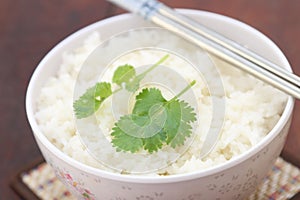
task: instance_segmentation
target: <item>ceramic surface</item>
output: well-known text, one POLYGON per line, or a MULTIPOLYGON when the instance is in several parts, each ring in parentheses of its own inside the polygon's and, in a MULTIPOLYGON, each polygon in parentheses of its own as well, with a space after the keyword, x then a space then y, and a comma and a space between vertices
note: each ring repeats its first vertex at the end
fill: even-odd
MULTIPOLYGON (((107 38, 113 33, 117 33, 132 28, 150 25, 138 17, 130 14, 125 14, 97 22, 75 33, 67 38, 55 47, 41 62, 34 73, 29 85, 26 100, 26 109, 28 118, 38 145, 48 163, 52 166, 56 174, 69 189, 80 199, 123 200, 183 200, 214 199, 218 200, 223 199, 243 199, 253 192, 258 185, 269 170, 282 150, 290 125, 292 112, 294 104, 294 100, 289 98, 286 108, 279 122, 276 126, 262 141, 249 151, 239 156, 224 164, 204 171, 168 177, 140 177, 124 176, 110 173, 89 167, 76 161, 62 153, 49 142, 38 127, 34 117, 35 104, 34 101, 46 79, 57 71, 57 67, 61 61, 61 56, 62 52, 79 46, 84 38, 94 31, 99 31, 103 38, 107 38)), ((248 47, 276 63, 290 70, 289 64, 285 57, 278 47, 266 37, 256 30, 243 23, 227 17, 207 12, 192 10, 180 10, 185 14, 222 33, 228 37, 248 47)))

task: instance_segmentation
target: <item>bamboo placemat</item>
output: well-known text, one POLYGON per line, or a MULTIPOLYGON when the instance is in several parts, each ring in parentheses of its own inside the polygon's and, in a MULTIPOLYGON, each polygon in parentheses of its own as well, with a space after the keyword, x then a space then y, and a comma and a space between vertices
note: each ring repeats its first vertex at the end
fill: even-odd
MULTIPOLYGON (((38 162, 32 167, 19 173, 14 180, 12 185, 15 191, 26 200, 71 200, 75 199, 75 198, 56 177, 52 169, 48 164, 43 161, 38 162)), ((296 194, 300 191, 300 170, 296 167, 280 158, 278 158, 275 164, 260 186, 258 188, 255 193, 250 196, 247 200, 284 200, 292 198, 296 194)))

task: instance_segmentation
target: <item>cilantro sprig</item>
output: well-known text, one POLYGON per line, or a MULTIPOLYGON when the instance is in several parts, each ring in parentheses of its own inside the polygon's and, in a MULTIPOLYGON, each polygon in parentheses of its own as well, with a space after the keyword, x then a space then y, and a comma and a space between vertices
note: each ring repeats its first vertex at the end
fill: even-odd
MULTIPOLYGON (((151 153, 158 151, 165 145, 169 145, 173 148, 183 145, 187 138, 191 136, 192 132, 192 123, 196 121, 196 115, 193 108, 186 102, 178 98, 192 87, 197 82, 193 81, 188 85, 179 93, 170 100, 165 99, 161 91, 157 88, 145 88, 135 97, 136 101, 131 114, 122 116, 115 124, 112 130, 112 143, 116 150, 135 153, 143 149, 151 153)), ((135 92, 139 89, 141 80, 150 72, 166 60, 170 55, 166 55, 157 62, 142 73, 137 75, 134 66, 126 64, 119 66, 114 73, 111 81, 119 87, 116 90, 112 91, 111 83, 105 82, 101 82, 97 83, 86 91, 79 99, 75 101, 73 105, 75 113, 77 119, 87 118, 96 112, 107 98, 125 88, 130 92, 135 92)))
POLYGON ((151 153, 158 151, 165 144, 169 145, 174 148, 183 145, 187 137, 191 136, 192 130, 191 122, 196 121, 196 115, 192 107, 188 105, 188 103, 179 99, 180 96, 195 84, 195 81, 193 81, 177 95, 169 101, 164 98, 160 90, 156 88, 147 88, 142 90, 136 97, 136 101, 133 109, 132 114, 126 115, 122 117, 116 122, 112 132, 112 144, 116 147, 118 151, 128 151, 134 153, 142 149, 143 149, 151 153))
POLYGON ((105 82, 96 83, 93 87, 89 88, 80 98, 73 103, 74 111, 77 119, 85 118, 90 116, 96 112, 105 99, 121 90, 125 84, 125 89, 131 92, 135 92, 139 88, 140 82, 146 75, 157 67, 167 59, 170 56, 167 54, 141 74, 137 75, 134 67, 128 64, 119 66, 116 70, 113 75, 112 82, 118 85, 120 87, 113 92, 112 89, 111 83, 105 82))

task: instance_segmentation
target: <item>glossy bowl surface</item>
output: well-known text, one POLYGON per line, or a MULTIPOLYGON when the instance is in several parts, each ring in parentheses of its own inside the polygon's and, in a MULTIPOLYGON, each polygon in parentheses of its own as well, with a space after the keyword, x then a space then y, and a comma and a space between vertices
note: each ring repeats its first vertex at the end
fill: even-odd
MULTIPOLYGON (((53 168, 56 174, 73 193, 80 199, 127 200, 148 200, 152 199, 163 200, 231 199, 243 199, 249 195, 257 186, 269 170, 279 155, 283 147, 289 130, 294 103, 294 99, 289 97, 286 107, 278 123, 264 139, 249 151, 223 164, 203 171, 165 177, 127 176, 111 173, 90 167, 79 162, 67 156, 49 142, 39 128, 34 116, 35 110, 35 98, 39 93, 46 79, 55 74, 60 63, 62 53, 81 45, 82 41, 93 32, 98 31, 104 39, 109 37, 114 34, 130 29, 149 25, 137 16, 130 14, 124 14, 100 21, 82 29, 71 35, 61 42, 50 51, 39 64, 32 77, 29 84, 26 97, 26 109, 28 118, 36 140, 41 151, 46 160, 53 168)), ((273 42, 257 30, 239 21, 220 15, 208 12, 195 10, 183 10, 182 8, 181 12, 209 27, 240 43, 245 45, 252 50, 260 54, 273 62, 290 70, 292 70, 285 56, 273 42)))

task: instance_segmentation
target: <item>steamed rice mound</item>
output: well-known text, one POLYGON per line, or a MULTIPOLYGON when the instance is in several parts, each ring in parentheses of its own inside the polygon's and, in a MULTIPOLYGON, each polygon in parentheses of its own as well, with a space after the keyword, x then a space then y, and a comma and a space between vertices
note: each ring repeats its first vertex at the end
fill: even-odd
MULTIPOLYGON (((226 63, 214 58, 214 61, 222 77, 226 95, 226 113, 221 136, 214 150, 203 160, 199 159, 200 149, 204 136, 200 134, 206 130, 200 130, 198 135, 196 135, 194 143, 185 154, 180 157, 176 162, 161 171, 157 173, 177 174, 201 170, 223 163, 245 152, 262 140, 275 125, 281 116, 287 100, 287 96, 281 92, 266 84, 233 67, 226 63)), ((69 156, 83 163, 93 167, 110 171, 114 171, 103 166, 89 154, 86 148, 82 143, 75 126, 73 108, 73 101, 75 81, 83 63, 96 46, 100 44, 101 40, 98 33, 94 33, 84 41, 83 45, 72 51, 66 52, 62 55, 62 62, 56 75, 49 78, 41 91, 40 95, 37 99, 37 108, 35 116, 41 130, 52 143, 63 152, 69 156)), ((209 123, 211 116, 211 106, 210 95, 204 84, 199 83, 195 88, 198 100, 200 105, 198 110, 201 123, 209 123)), ((107 114, 107 121, 100 126, 107 126, 108 132, 113 124, 107 114)), ((106 115, 97 112, 97 117, 101 119, 106 115)), ((184 76, 189 77, 188 72, 184 76)), ((143 40, 143 36, 139 39, 143 40)), ((132 64, 129 60, 128 63, 132 64)))

